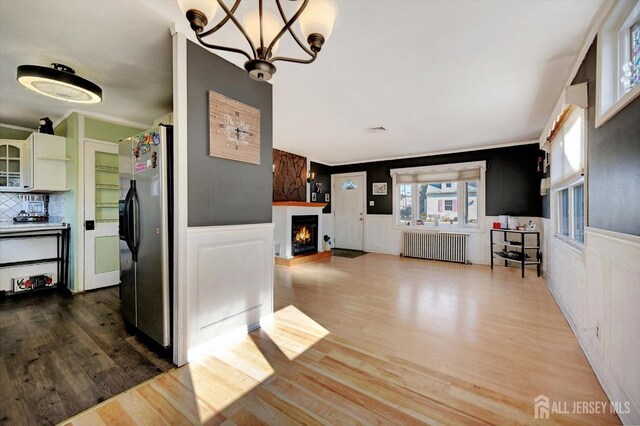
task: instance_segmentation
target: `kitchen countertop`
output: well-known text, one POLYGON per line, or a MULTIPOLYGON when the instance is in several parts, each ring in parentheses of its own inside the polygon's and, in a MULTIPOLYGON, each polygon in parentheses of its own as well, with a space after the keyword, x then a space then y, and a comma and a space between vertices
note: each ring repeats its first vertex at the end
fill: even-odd
POLYGON ((33 223, 0 222, 0 234, 15 233, 25 232, 42 231, 51 231, 65 229, 69 226, 65 223, 49 223, 47 222, 33 223))

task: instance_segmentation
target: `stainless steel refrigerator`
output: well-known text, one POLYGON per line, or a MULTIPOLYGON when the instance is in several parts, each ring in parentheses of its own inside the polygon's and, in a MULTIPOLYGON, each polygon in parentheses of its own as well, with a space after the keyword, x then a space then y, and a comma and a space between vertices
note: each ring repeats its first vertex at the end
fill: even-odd
POLYGON ((123 315, 126 321, 164 347, 171 346, 171 327, 173 220, 172 207, 173 203, 172 166, 172 126, 160 126, 121 141, 119 150, 121 195, 119 204, 120 216, 119 222, 121 277, 120 294, 123 315))

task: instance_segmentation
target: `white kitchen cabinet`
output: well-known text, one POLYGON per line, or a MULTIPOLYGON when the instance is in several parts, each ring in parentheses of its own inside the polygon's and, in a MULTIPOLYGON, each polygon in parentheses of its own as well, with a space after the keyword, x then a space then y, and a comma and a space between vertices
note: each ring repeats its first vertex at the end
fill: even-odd
POLYGON ((0 191, 10 192, 11 191, 21 191, 24 186, 24 141, 2 139, 0 142, 0 191))
POLYGON ((24 186, 25 191, 49 192, 66 191, 67 187, 66 177, 67 163, 69 160, 66 155, 66 140, 64 137, 38 133, 33 133, 24 143, 24 186))

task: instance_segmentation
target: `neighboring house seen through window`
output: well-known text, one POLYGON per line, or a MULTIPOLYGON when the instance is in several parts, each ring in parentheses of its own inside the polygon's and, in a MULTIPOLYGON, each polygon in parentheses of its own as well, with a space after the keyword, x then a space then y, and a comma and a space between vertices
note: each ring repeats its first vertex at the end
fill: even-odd
POLYGON ((475 227, 479 226, 480 213, 478 209, 481 204, 479 199, 481 191, 479 189, 482 174, 481 168, 475 162, 466 169, 461 165, 428 166, 421 168, 391 170, 396 185, 395 198, 396 205, 394 211, 397 225, 416 226, 468 226, 475 227))

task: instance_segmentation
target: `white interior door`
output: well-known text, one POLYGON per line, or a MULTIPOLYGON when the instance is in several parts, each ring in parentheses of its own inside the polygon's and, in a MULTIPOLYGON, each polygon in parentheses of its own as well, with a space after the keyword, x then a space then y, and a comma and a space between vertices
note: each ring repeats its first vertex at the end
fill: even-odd
POLYGON ((333 194, 334 234, 335 247, 344 249, 363 250, 365 198, 365 189, 366 177, 364 173, 333 175, 332 180, 333 194))
POLYGON ((119 174, 118 145, 113 143, 92 141, 85 141, 84 199, 85 224, 84 235, 84 281, 86 290, 95 289, 119 284, 120 279, 119 234, 118 230, 119 214, 118 204, 119 198, 119 174))

